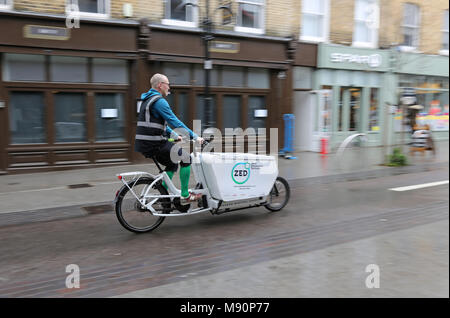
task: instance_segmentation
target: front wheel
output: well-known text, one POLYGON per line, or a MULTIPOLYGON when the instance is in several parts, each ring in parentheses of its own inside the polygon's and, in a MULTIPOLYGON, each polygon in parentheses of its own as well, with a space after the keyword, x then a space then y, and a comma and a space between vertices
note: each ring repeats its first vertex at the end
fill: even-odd
POLYGON ((265 206, 265 208, 271 211, 279 211, 286 206, 289 200, 290 196, 290 188, 288 183, 285 179, 281 177, 277 177, 268 197, 267 203, 265 206))
MULTIPOLYGON (((135 196, 142 200, 147 192, 147 195, 167 195, 168 193, 161 183, 159 182, 149 189, 150 185, 154 180, 151 178, 140 178, 142 179, 130 181, 127 186, 122 187, 117 196, 115 207, 116 215, 121 225, 130 231, 137 233, 142 233, 149 232, 155 229, 164 221, 165 217, 154 216, 135 196)), ((164 198, 153 204, 153 208, 158 212, 164 212, 168 213, 170 208, 170 199, 164 198)), ((149 203, 149 199, 145 199, 145 203, 149 203)))

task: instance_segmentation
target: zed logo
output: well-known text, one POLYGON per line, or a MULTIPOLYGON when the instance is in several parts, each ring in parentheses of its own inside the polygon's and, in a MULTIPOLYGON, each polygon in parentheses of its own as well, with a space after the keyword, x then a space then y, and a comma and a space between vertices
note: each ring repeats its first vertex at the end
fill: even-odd
POLYGON ((248 180, 250 176, 250 164, 248 163, 238 163, 233 167, 232 172, 232 177, 233 181, 237 184, 243 184, 248 181, 248 180))

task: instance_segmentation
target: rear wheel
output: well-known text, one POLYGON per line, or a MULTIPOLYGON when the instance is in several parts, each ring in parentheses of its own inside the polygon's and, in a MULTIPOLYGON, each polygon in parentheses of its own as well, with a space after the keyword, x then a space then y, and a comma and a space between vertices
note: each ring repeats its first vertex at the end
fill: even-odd
POLYGON ((269 194, 267 202, 265 206, 268 210, 273 211, 278 211, 285 207, 289 200, 290 196, 290 188, 288 183, 285 179, 281 177, 277 177, 277 178, 269 194))
MULTIPOLYGON (((121 225, 130 231, 137 233, 142 233, 149 232, 155 229, 164 221, 165 217, 155 216, 144 206, 148 203, 153 199, 145 199, 144 205, 133 195, 129 188, 131 188, 135 195, 141 200, 147 192, 148 195, 168 195, 167 191, 160 182, 156 183, 152 188, 147 191, 151 184, 154 180, 151 178, 142 178, 137 181, 131 181, 119 191, 115 207, 117 217, 121 225)), ((164 198, 165 199, 160 199, 151 206, 159 213, 170 213, 170 199, 164 198)))

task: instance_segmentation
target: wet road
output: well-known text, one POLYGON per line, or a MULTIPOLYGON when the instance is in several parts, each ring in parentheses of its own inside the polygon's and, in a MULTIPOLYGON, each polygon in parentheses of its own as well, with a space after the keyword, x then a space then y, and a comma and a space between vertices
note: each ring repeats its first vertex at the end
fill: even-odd
POLYGON ((105 297, 125 295, 135 297, 252 297, 315 297, 364 296, 364 280, 367 275, 357 260, 348 257, 349 249, 358 244, 374 263, 390 257, 392 269, 385 275, 396 282, 384 295, 382 287, 375 296, 416 296, 411 290, 415 285, 417 290, 433 290, 433 296, 448 297, 448 184, 396 193, 391 188, 448 180, 448 168, 440 168, 426 172, 386 177, 367 180, 291 188, 291 201, 284 210, 272 214, 262 207, 215 216, 208 214, 169 218, 153 233, 137 235, 123 229, 112 212, 62 220, 0 227, 0 297, 105 297), (77 264, 80 269, 80 289, 66 289, 66 267, 70 264, 77 264), (348 282, 349 293, 342 295, 335 283, 348 282), (403 264, 417 264, 404 271, 395 267, 395 262, 403 264), (288 285, 291 280, 299 280, 302 288, 288 285), (206 293, 206 286, 210 287, 215 293, 206 293), (351 282, 351 276, 359 282, 351 282))

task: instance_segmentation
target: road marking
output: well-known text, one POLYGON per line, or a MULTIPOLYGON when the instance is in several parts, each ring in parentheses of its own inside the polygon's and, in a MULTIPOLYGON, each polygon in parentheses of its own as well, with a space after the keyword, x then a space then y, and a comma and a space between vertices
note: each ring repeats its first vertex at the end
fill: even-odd
POLYGON ((442 181, 429 183, 415 185, 402 187, 392 188, 388 189, 392 191, 397 191, 401 192, 402 191, 406 191, 424 188, 429 187, 437 186, 439 185, 448 184, 449 182, 449 180, 444 180, 446 181, 442 181))

